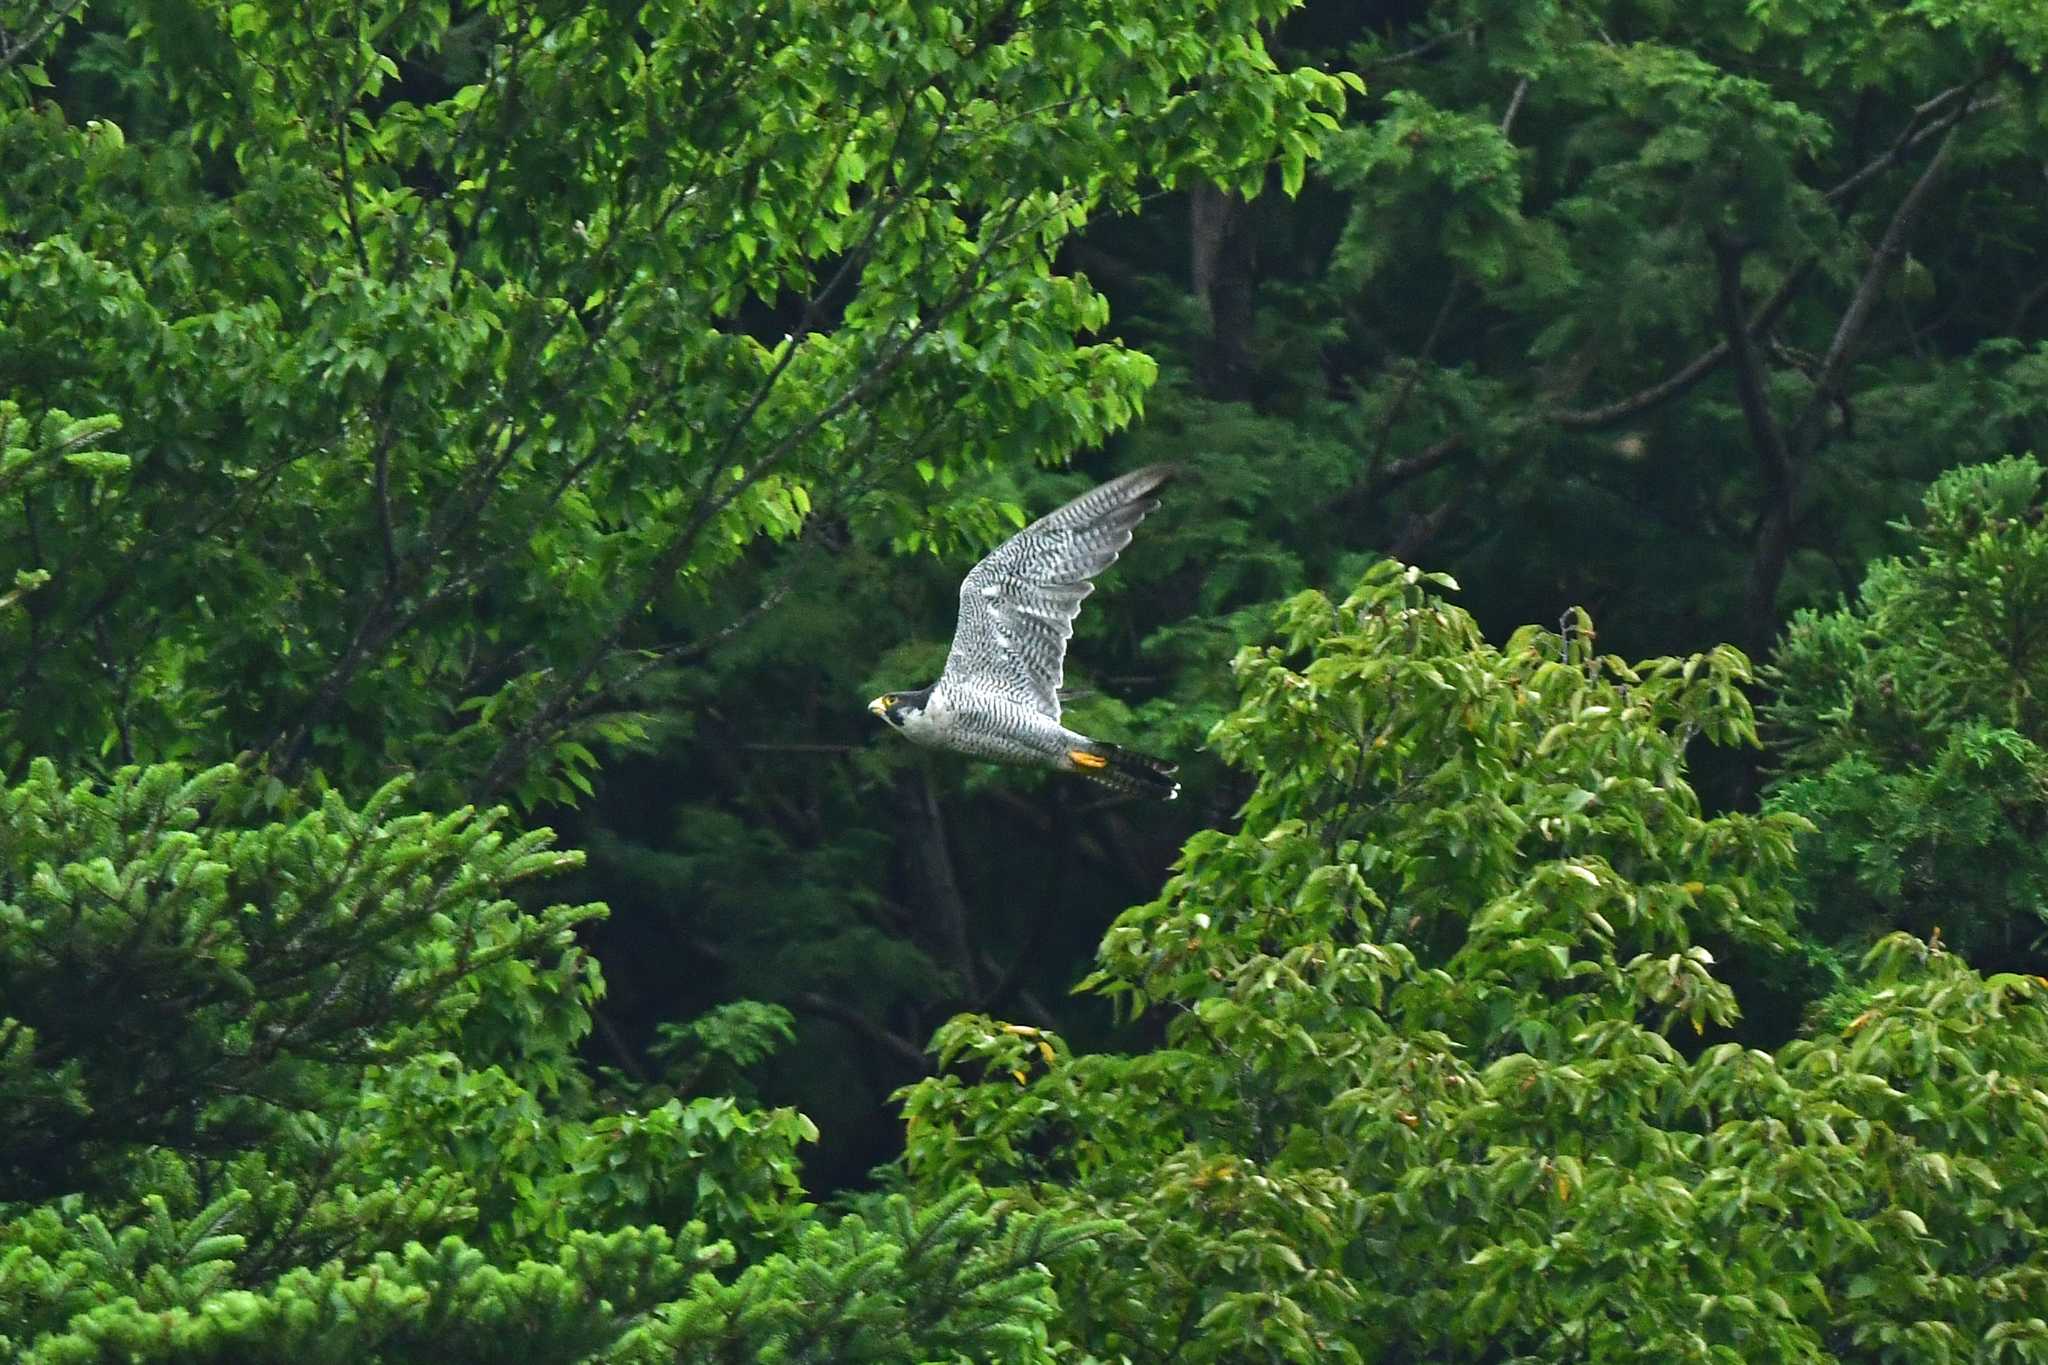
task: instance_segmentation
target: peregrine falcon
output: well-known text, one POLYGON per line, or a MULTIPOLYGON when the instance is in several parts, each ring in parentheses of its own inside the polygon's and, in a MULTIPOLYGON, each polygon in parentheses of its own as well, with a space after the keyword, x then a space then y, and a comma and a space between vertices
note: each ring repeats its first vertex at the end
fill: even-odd
POLYGON ((1159 503, 1151 495, 1176 472, 1170 465, 1153 465, 1109 481, 1080 496, 1017 533, 974 567, 959 587, 959 621, 940 679, 923 689, 885 694, 870 702, 869 711, 917 743, 993 761, 1076 772, 1123 793, 1172 800, 1180 792, 1172 764, 1079 734, 1061 724, 1060 692, 1066 648, 1081 603, 1093 589, 1092 579, 1117 559, 1139 522, 1159 503))

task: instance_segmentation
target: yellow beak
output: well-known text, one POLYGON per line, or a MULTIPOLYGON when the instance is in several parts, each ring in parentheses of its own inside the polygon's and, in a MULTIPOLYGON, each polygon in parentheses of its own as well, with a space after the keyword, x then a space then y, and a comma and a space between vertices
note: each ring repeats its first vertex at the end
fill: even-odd
POLYGON ((878 697, 868 704, 868 711, 879 719, 885 717, 886 709, 883 698, 878 697))

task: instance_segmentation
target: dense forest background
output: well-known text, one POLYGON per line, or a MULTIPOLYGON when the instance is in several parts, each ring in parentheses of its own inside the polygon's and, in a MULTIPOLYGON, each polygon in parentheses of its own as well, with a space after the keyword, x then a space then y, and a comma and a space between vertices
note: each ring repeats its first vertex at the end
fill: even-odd
POLYGON ((2028 452, 2048 444, 2048 10, 2004 0, 1524 4, 1246 0, 968 0, 955 4, 0 0, 0 1350, 23 1360, 2048 1360, 2048 1092, 2048 483, 2028 452), (865 699, 936 675, 966 567, 1015 528, 1102 477, 1160 459, 1186 470, 1082 613, 1067 672, 1075 728, 1179 759, 1185 795, 1170 806, 917 751, 875 725, 865 699))

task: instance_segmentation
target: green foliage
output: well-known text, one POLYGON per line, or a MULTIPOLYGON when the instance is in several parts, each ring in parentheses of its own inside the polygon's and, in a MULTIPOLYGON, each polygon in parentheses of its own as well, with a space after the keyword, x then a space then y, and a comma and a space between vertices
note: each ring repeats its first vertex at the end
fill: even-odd
POLYGON ((742 1000, 717 1007, 683 1023, 665 1023, 657 1029, 658 1041, 649 1049, 654 1059, 664 1064, 665 1076, 678 1090, 688 1090, 705 1084, 726 1093, 746 1085, 746 1070, 769 1057, 794 1039, 793 1021, 788 1011, 777 1006, 742 1000))
MULTIPOLYGON (((914 457, 839 525, 825 496, 800 543, 757 544, 710 600, 662 603, 672 641, 720 640, 636 708, 671 707, 649 754, 615 761, 569 826, 593 862, 578 890, 622 911, 598 936, 621 1033, 637 1048, 671 1017, 735 997, 778 1001, 795 1014, 798 1041, 760 1068, 761 1091, 816 1117, 824 1138, 811 1169, 828 1183, 855 1182, 898 1141, 875 1096, 911 1079, 929 1031, 956 1011, 1003 1015, 1109 1047, 1115 1026, 1097 998, 1061 999, 1118 909, 1154 895, 1160 872, 1190 832, 1226 821, 1251 784, 1202 745, 1235 704, 1226 662, 1262 629, 1266 605, 1308 586, 1348 585, 1380 553, 1454 570, 1490 637, 1584 601, 1601 617, 1604 647, 1636 658, 1732 639, 1761 656, 1788 606, 1838 592, 1943 463, 2045 440, 2038 210, 2039 82, 1996 41, 2000 20, 1883 6, 1367 6, 1310 3, 1272 32, 1279 66, 1350 74, 1353 95, 1300 192, 1236 203, 1185 180, 1129 216, 1095 214, 1057 257, 1112 304, 1106 333, 1157 360, 1142 417, 1071 473, 914 457), (925 758, 880 742, 859 701, 935 675, 966 566, 1021 513, 1045 510, 1092 479, 1156 459, 1189 470, 1081 614, 1068 677, 1076 726, 1180 759, 1187 795, 1165 811, 1103 805, 1076 783, 925 758), (1781 428, 1813 427, 1787 497, 1773 485, 1724 345, 1720 264, 1710 230, 1734 250, 1766 408, 1781 428), (1821 369, 1913 186, 1934 170, 1897 262, 1832 378, 1821 369), (1768 518, 1790 516, 1783 578, 1762 571, 1768 518), (1214 351, 1241 349, 1240 383, 1219 380, 1214 351), (1963 118, 1938 170, 1933 163, 1954 113, 1963 118)), ((1810 989, 1801 960, 1738 958, 1736 971, 1775 974, 1776 998, 1750 1001, 1742 1036, 1772 1039, 1810 989)), ((1751 755, 1722 751, 1695 774, 1708 807, 1752 801, 1751 755)))
POLYGON ((106 787, 63 784, 53 763, 39 759, 24 782, 0 792, 0 1033, 7 1040, 0 1118, 8 1133, 0 1184, 9 1193, 71 1189, 108 1153, 153 1146, 192 1154, 254 1147, 327 1099, 333 1073, 443 1045, 466 1033, 477 1043, 561 1054, 583 1029, 582 999, 596 983, 565 949, 573 925, 600 912, 590 905, 522 914, 503 893, 517 883, 573 863, 542 830, 507 838, 494 815, 391 816, 403 784, 390 783, 357 810, 332 794, 296 821, 239 829, 231 813, 251 800, 250 782, 230 766, 188 777, 173 768, 122 769, 106 787), (531 1017, 514 1033, 486 1000, 514 986, 517 971, 531 1017), (535 973, 529 961, 545 952, 560 963, 535 973))
POLYGON ((1744 660, 1735 650, 1629 665, 1597 653, 1583 614, 1565 635, 1527 628, 1495 648, 1417 572, 1383 564, 1342 605, 1305 593, 1275 614, 1276 641, 1239 656, 1243 704, 1216 729, 1217 746, 1259 779, 1238 832, 1196 835, 1161 898, 1126 914, 1105 938, 1091 988, 1159 1020, 1164 1042, 1153 1052, 1078 1054, 1041 1031, 967 1015, 936 1040, 948 1073, 906 1090, 910 1173, 921 1188, 982 1179, 1028 1209, 1117 1219, 1126 1230, 1062 1287, 1062 1330, 1099 1358, 1204 1360, 1936 1359, 2039 1350, 2048 1192, 2033 1153, 2048 1127, 2048 1097, 2024 1079, 2048 1061, 2048 992, 2028 977, 1980 977, 1942 949, 1894 937, 1875 955, 1869 1008, 1844 1028, 1766 1052, 1689 1037, 1732 1020, 1739 1005, 1702 938, 1767 951, 1785 938, 1797 816, 1703 816, 1682 772, 1688 741, 1753 742, 1744 660))
MULTIPOLYGON (((253 750, 288 781, 311 768, 358 789, 412 768, 433 800, 587 796, 597 749, 637 741, 686 661, 747 615, 746 558, 847 516, 904 545, 994 532, 997 510, 975 499, 933 512, 925 488, 998 463, 1062 460, 1134 419, 1153 363, 1108 340, 1104 299, 1052 261, 1097 208, 1134 206, 1147 188, 1207 177, 1254 189, 1276 155, 1297 175, 1343 101, 1334 77, 1276 70, 1258 35, 1288 1, 954 7, 689 2, 636 7, 370 4, 311 26, 269 5, 192 6, 93 0, 0 22, 0 231, 0 395, 51 451, 75 437, 58 407, 117 418, 132 465, 117 498, 85 479, 42 485, 0 519, 0 575, 36 574, 37 613, 0 617, 0 762, 59 752, 205 764, 253 750), (678 643, 672 618, 690 611, 700 632, 678 643)), ((68 456, 101 477, 116 464, 68 456)))
POLYGON ((974 1210, 972 1188, 956 1189, 920 1212, 899 1196, 879 1203, 872 1219, 851 1215, 832 1227, 811 1227, 791 1254, 774 1256, 747 1270, 730 1288, 665 1310, 617 1356, 622 1362, 734 1359, 734 1342, 748 1348, 738 1357, 774 1365, 892 1362, 914 1359, 979 1360, 1014 1365, 1055 1360, 1047 1326, 1057 1313, 1048 1264, 1079 1270, 1091 1245, 1110 1225, 1023 1214, 992 1215, 974 1210))
MULTIPOLYGON (((780 601, 776 577, 851 542, 870 558, 988 543, 1019 511, 961 476, 1066 458, 1134 420, 1155 366, 1108 338, 1104 299, 1054 260, 1092 214, 1198 178, 1255 190, 1273 159, 1294 186, 1343 99, 1335 77, 1277 70, 1261 39, 1286 0, 927 8, 900 4, 372 5, 315 22, 268 4, 0 1, 0 592, 0 1111, 0 1355, 32 1361, 1048 1358, 1049 1272, 1098 1233, 996 1209, 973 1187, 836 1220, 817 1214, 798 1174, 816 1126, 744 1077, 796 1034, 779 1006, 741 1005, 654 1034, 650 1068, 611 1030, 619 1072, 583 1058, 604 984, 584 947, 596 907, 528 904, 522 884, 579 862, 479 804, 590 798, 600 761, 711 708, 704 665, 780 601)), ((706 818, 712 866, 730 867, 735 822, 706 818)))
MULTIPOLYGON (((690 1272, 718 1260, 717 1253, 657 1231, 626 1230, 609 1235, 571 1233, 553 1260, 500 1268, 452 1236, 430 1248, 413 1242, 400 1252, 380 1252, 353 1271, 339 1261, 291 1270, 260 1290, 227 1289, 201 1299, 166 1293, 170 1277, 159 1275, 144 1297, 121 1296, 76 1312, 61 1330, 31 1340, 16 1358, 30 1365, 88 1365, 95 1362, 226 1361, 398 1362, 409 1361, 585 1360, 624 1337, 628 1320, 683 1290, 690 1272)), ((75 1275, 119 1283, 88 1258, 74 1256, 60 1267, 16 1256, 8 1266, 19 1277, 75 1275)), ((213 1279, 229 1280, 228 1266, 216 1265, 213 1279)))
POLYGON ((1133 464, 1177 452, 1183 430, 1213 452, 1275 475, 1250 514, 1285 528, 1277 543, 1309 561, 1308 584, 1342 582, 1332 550, 1376 550, 1444 565, 1472 588, 1475 613, 1493 630, 1597 601, 1616 638, 1653 653, 1730 637, 1761 653, 1788 609, 1840 591, 1941 468, 2047 442, 2040 329, 2044 253, 2032 180, 2047 149, 2039 23, 2029 5, 1831 3, 1502 5, 1475 1, 1424 6, 1313 5, 1284 32, 1283 61, 1356 72, 1364 84, 1298 200, 1260 199, 1217 228, 1195 210, 1096 230, 1094 264, 1131 336, 1160 355, 1163 379, 1130 443, 1133 464), (1242 381, 1221 382, 1204 356, 1235 354, 1242 381))
MULTIPOLYGON (((1073 1264, 1107 1224, 1055 1226, 1047 1217, 979 1212, 975 1191, 964 1189, 925 1210, 891 1198, 871 1222, 858 1216, 808 1228, 790 1253, 768 1257, 726 1283, 713 1272, 730 1261, 727 1247, 652 1229, 568 1233, 550 1259, 500 1266, 454 1237, 377 1254, 352 1269, 338 1260, 291 1271, 258 1289, 233 1288, 240 1237, 219 1233, 219 1214, 174 1226, 159 1214, 113 1238, 95 1219, 68 1237, 51 1217, 26 1231, 41 1240, 77 1242, 60 1260, 46 1259, 29 1243, 0 1247, 0 1304, 40 1307, 38 1295, 67 1287, 65 1329, 24 1341, 0 1335, 23 1365, 212 1361, 273 1362, 579 1361, 684 1362, 751 1361, 845 1365, 945 1358, 1033 1365, 1054 1360, 1046 1328, 1056 1311, 1047 1264, 1073 1264)), ((26 1315, 8 1320, 10 1329, 35 1325, 26 1315)))
POLYGON ((353 808, 332 794, 293 821, 249 823, 263 780, 229 765, 190 777, 163 765, 66 786, 47 760, 0 794, 0 1120, 0 1353, 40 1365, 93 1362, 753 1359, 880 1361, 937 1355, 1048 1361, 1049 1263, 1074 1258, 1106 1225, 1004 1214, 967 1184, 922 1207, 894 1199, 868 1220, 817 1220, 798 1182, 798 1151, 817 1131, 795 1111, 682 1092, 787 1040, 788 1016, 768 1006, 734 1005, 672 1034, 678 1068, 665 1082, 598 1093, 574 1055, 602 983, 568 935, 595 907, 520 908, 505 894, 518 883, 575 863, 540 831, 507 838, 502 813, 393 814, 402 783, 353 808))
MULTIPOLYGON (((57 409, 46 412, 35 432, 21 416, 19 405, 0 399, 0 496, 22 494, 66 466, 97 481, 127 470, 128 458, 116 452, 95 448, 95 442, 119 428, 118 418, 106 417, 75 419, 57 409)), ((0 596, 0 618, 50 581, 50 571, 39 568, 17 568, 13 576, 12 588, 0 596)))
POLYGON ((2028 456, 1954 470, 1930 487, 1909 554, 1872 565, 1855 600, 1830 612, 1803 612, 1794 619, 1771 669, 1776 695, 1768 714, 1784 753, 1769 799, 1776 808, 1803 813, 1820 827, 1802 848, 1803 899, 1814 934, 1832 944, 1856 945, 1896 928, 1940 936, 1975 961, 1995 965, 2037 964, 2048 904, 2048 524, 2048 492, 2039 463, 2028 456))
POLYGON ((1736 649, 1630 664, 1597 649, 1590 617, 1489 638, 1404 559, 1426 547, 1477 583, 1487 625, 1596 600, 1611 641, 1768 640, 1779 607, 1839 586, 1942 462, 2025 446, 2042 432, 2042 22, 2024 6, 1949 1, 1308 7, 1280 0, 439 6, 381 0, 318 20, 263 1, 0 0, 0 1281, 0 1356, 28 1361, 2048 1360, 2045 989, 2028 967, 2048 890, 2041 470, 2018 460, 1939 481, 1914 555, 1871 570, 1858 606, 1799 619, 1773 675, 1786 764, 1764 814, 1709 813, 1687 776, 1693 745, 1755 742, 1736 649), (1071 785, 876 746, 858 700, 936 668, 966 562, 1089 476, 1052 469, 1097 444, 1108 467, 1176 458, 1188 473, 1081 620, 1070 713, 1079 728, 1184 757, 1189 800, 1138 812, 1071 785), (934 1074, 909 1087, 899 1192, 817 1206, 820 1128, 838 1130, 828 1187, 895 1151, 859 1123, 946 1017, 934 1074), (1866 953, 1790 1044, 1743 1016, 1808 947, 1799 930, 1866 953), (591 864, 512 824, 498 800, 560 804, 591 864), (1111 912, 1139 900, 1102 938, 1080 1002, 1056 1001, 1111 912))

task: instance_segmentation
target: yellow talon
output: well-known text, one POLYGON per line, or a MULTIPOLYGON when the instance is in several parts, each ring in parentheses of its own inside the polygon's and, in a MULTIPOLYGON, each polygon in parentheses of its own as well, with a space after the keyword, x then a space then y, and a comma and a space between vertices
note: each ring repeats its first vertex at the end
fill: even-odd
POLYGON ((1085 751, 1077 750, 1069 750, 1069 759, 1078 767, 1093 770, 1099 770, 1108 766, 1109 760, 1102 756, 1085 751))

